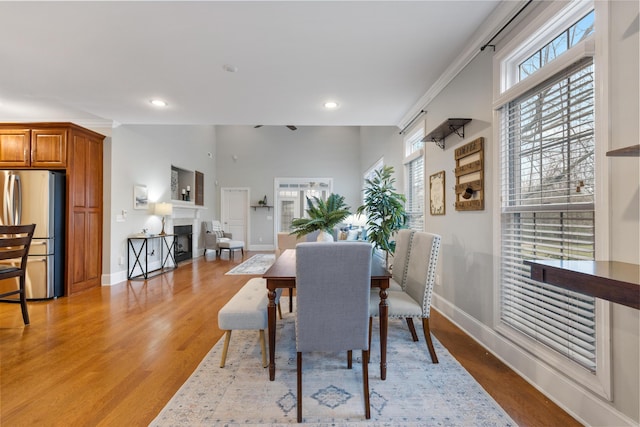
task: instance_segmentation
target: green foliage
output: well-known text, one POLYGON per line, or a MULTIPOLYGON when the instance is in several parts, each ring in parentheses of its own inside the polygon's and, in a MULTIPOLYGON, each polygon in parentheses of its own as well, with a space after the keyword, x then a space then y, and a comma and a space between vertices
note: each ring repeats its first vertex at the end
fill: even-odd
POLYGON ((349 208, 344 201, 344 197, 333 193, 325 201, 317 197, 310 198, 306 197, 308 218, 297 218, 292 221, 292 230, 291 234, 299 237, 308 234, 317 230, 332 232, 334 227, 351 214, 349 208))
POLYGON ((393 176, 394 169, 390 166, 385 166, 380 170, 376 170, 374 177, 365 181, 366 185, 364 192, 364 204, 357 209, 357 214, 365 213, 367 217, 367 240, 373 243, 375 247, 390 254, 395 253, 395 241, 390 241, 391 236, 400 229, 405 227, 408 219, 404 206, 407 198, 402 194, 396 192, 394 187, 395 181, 393 176))

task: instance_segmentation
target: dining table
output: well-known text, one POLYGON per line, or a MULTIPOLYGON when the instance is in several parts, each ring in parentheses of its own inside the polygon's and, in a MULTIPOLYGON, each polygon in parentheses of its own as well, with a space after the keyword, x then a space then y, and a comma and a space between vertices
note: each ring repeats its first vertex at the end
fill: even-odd
MULTIPOLYGON (((286 249, 276 260, 272 266, 264 273, 263 277, 266 281, 266 286, 268 290, 268 329, 269 351, 269 379, 274 382, 276 367, 275 363, 276 309, 276 290, 284 288, 294 289, 296 285, 296 249, 286 249)), ((382 381, 386 379, 386 360, 388 317, 387 292, 391 275, 387 269, 379 263, 374 261, 371 265, 371 287, 379 289, 380 349, 381 353, 380 362, 380 372, 382 381)))

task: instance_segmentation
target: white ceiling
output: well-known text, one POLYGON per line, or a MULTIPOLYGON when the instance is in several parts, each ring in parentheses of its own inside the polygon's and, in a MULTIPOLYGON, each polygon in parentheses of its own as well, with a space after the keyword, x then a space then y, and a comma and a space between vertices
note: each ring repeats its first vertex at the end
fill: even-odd
POLYGON ((422 107, 420 103, 443 75, 465 64, 463 56, 475 55, 519 4, 494 0, 468 1, 218 1, 0 2, 0 121, 70 121, 93 126, 127 124, 346 125, 402 125, 422 107), (148 100, 160 97, 169 103, 163 110, 151 106, 148 100), (339 109, 327 112, 322 105, 327 99, 339 102, 339 109), (235 74, 223 70, 225 63, 237 67, 235 74))

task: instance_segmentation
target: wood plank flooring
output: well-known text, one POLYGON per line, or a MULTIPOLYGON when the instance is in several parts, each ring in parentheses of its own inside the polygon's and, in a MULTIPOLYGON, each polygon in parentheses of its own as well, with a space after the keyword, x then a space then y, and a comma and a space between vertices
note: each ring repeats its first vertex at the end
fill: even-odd
MULTIPOLYGON (((0 303, 0 426, 145 426, 155 417, 222 335, 217 326, 217 311, 251 276, 225 276, 227 270, 242 262, 242 258, 215 260, 210 256, 185 263, 172 272, 145 281, 129 281, 114 286, 91 289, 75 295, 51 301, 29 302, 31 325, 24 328, 18 305, 0 303)), ((581 425, 519 377, 438 313, 432 310, 431 328, 434 334, 511 416, 520 426, 569 426, 581 425)), ((256 253, 245 253, 245 259, 256 253)))

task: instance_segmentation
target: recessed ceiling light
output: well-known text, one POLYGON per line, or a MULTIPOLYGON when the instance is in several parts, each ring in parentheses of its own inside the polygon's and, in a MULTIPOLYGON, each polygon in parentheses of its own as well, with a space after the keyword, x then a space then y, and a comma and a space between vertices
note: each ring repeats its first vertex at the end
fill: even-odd
POLYGON ((167 102, 164 101, 159 99, 153 99, 149 102, 153 105, 159 107, 165 107, 168 105, 167 102))
POLYGON ((238 71, 238 67, 230 64, 226 64, 224 65, 223 66, 223 70, 224 70, 230 73, 234 73, 238 71))
POLYGON ((324 107, 327 109, 334 109, 338 108, 339 104, 337 102, 331 101, 329 101, 324 103, 324 107))

